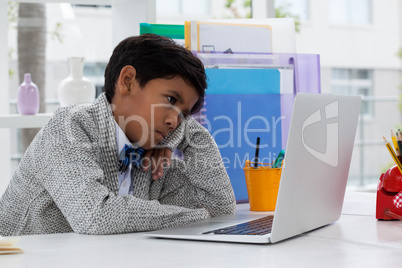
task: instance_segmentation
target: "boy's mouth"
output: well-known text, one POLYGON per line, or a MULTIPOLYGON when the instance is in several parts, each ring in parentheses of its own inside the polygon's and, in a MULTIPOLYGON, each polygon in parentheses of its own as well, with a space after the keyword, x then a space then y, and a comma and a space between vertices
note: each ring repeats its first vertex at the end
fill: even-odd
POLYGON ((156 131, 161 137, 163 139, 168 135, 164 132, 158 131, 156 131))

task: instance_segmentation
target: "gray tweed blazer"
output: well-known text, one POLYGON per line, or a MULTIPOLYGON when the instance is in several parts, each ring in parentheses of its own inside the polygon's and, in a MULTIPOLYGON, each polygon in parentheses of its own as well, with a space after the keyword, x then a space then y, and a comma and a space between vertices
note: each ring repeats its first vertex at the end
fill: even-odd
POLYGON ((183 152, 184 161, 173 157, 171 166, 165 170, 163 177, 157 181, 152 181, 150 171, 132 170, 134 196, 118 196, 118 160, 114 120, 111 107, 103 93, 92 105, 84 107, 75 106, 58 109, 47 125, 42 128, 29 147, 22 159, 9 185, 0 200, 0 235, 7 236, 71 232, 87 234, 112 234, 152 230, 181 225, 223 214, 235 213, 235 199, 231 185, 216 145, 207 130, 192 118, 184 119, 177 129, 164 139, 163 144, 171 149, 177 148, 183 152))

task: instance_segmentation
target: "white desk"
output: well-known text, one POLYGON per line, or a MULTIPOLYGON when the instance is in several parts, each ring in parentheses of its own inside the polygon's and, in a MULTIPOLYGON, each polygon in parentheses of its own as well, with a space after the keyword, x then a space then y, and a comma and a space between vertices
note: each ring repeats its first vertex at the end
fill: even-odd
MULTIPOLYGON (((375 216, 375 194, 369 193, 356 193, 350 192, 346 195, 343 213, 339 221, 333 224, 276 244, 268 245, 234 244, 226 243, 167 240, 144 237, 140 233, 132 234, 101 236, 91 236, 72 233, 64 234, 24 236, 18 244, 25 252, 24 254, 0 256, 0 267, 94 267, 98 268, 103 267, 321 267, 402 267, 402 222, 396 221, 376 221, 375 216)), ((248 209, 248 204, 241 204, 238 210, 243 211, 248 209)))

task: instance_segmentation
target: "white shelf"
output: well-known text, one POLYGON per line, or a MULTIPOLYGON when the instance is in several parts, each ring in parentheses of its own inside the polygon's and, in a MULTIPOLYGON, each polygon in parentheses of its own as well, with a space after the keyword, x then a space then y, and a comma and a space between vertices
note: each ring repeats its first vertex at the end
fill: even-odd
POLYGON ((40 113, 42 114, 30 115, 22 115, 16 114, 4 115, 0 115, 0 128, 40 128, 44 126, 50 119, 53 115, 52 113, 40 113))

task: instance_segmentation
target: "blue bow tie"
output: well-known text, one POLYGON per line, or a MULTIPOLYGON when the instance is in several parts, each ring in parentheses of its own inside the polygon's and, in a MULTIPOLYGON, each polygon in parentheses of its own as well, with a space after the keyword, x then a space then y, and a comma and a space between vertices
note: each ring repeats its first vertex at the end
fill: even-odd
POLYGON ((138 148, 134 148, 133 146, 125 144, 119 155, 119 172, 124 173, 128 168, 131 163, 137 168, 141 165, 141 161, 145 153, 144 149, 140 147, 138 148))

